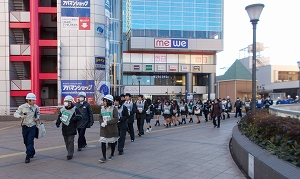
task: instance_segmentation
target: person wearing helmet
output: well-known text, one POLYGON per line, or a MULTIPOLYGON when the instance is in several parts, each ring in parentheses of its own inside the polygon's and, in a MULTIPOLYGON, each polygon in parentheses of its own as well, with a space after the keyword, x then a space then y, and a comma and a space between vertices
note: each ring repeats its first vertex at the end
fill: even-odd
POLYGON ((86 94, 85 92, 81 92, 78 94, 79 100, 80 101, 75 104, 77 108, 78 108, 82 115, 82 120, 78 121, 77 125, 78 135, 78 151, 80 151, 87 146, 86 140, 85 136, 86 128, 90 128, 93 125, 94 121, 92 109, 90 104, 85 100, 86 98, 86 94))
POLYGON ((19 106, 15 113, 14 112, 14 117, 17 118, 21 119, 22 133, 23 139, 26 149, 26 154, 25 163, 29 163, 31 157, 32 159, 35 154, 34 142, 34 138, 36 133, 36 123, 40 118, 40 116, 39 107, 35 104, 36 98, 35 94, 29 92, 26 96, 26 103, 19 106))
POLYGON ((116 108, 118 111, 118 129, 119 133, 118 146, 119 155, 123 155, 124 153, 124 147, 126 135, 127 130, 128 126, 127 120, 129 117, 129 115, 127 107, 124 105, 123 105, 121 101, 122 101, 120 96, 116 96, 114 99, 114 103, 116 108))
POLYGON ((136 112, 136 104, 133 102, 132 102, 131 98, 131 94, 130 93, 126 93, 125 96, 125 100, 124 104, 127 108, 129 113, 129 118, 127 119, 128 125, 128 133, 129 133, 131 138, 131 142, 134 142, 135 138, 134 130, 133 126, 134 120, 134 116, 136 112))
POLYGON ((60 109, 60 113, 56 122, 56 125, 58 129, 60 125, 62 122, 62 133, 65 143, 68 154, 67 156, 67 160, 71 160, 73 158, 74 150, 74 140, 75 136, 77 133, 77 124, 82 118, 81 112, 79 110, 73 103, 74 100, 72 96, 68 95, 64 98, 64 106, 60 109))
POLYGON ((103 100, 103 106, 101 106, 100 111, 99 119, 100 127, 100 138, 99 140, 101 144, 102 153, 103 157, 99 161, 100 163, 104 163, 107 161, 106 156, 106 143, 110 143, 111 150, 111 154, 108 160, 113 160, 116 143, 118 140, 119 135, 118 134, 118 125, 117 127, 118 119, 118 110, 114 107, 113 102, 114 100, 112 95, 106 95, 103 100))
POLYGON ((146 118, 146 112, 148 108, 148 106, 145 100, 143 100, 143 95, 138 95, 138 100, 136 102, 136 109, 137 113, 136 111, 137 126, 139 131, 138 135, 141 137, 141 135, 144 135, 144 122, 146 118))

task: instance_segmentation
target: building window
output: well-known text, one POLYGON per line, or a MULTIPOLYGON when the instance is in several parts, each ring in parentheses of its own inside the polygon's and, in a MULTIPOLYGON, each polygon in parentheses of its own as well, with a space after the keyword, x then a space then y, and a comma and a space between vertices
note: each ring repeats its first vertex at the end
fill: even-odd
POLYGON ((299 79, 299 73, 297 72, 281 71, 278 71, 278 80, 283 82, 286 81, 295 81, 299 79))

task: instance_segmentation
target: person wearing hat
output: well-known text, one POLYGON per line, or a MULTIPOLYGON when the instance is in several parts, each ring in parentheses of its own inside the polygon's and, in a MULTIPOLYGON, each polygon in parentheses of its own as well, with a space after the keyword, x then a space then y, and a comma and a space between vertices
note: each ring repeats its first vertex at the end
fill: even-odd
POLYGON ((136 112, 136 105, 133 101, 132 103, 131 96, 131 94, 130 93, 126 93, 125 96, 125 100, 124 104, 127 108, 128 109, 129 117, 127 120, 128 126, 128 133, 130 134, 131 142, 134 142, 135 138, 134 130, 133 126, 134 120, 134 115, 136 112))
POLYGON ((122 101, 120 96, 116 96, 114 99, 114 103, 116 108, 118 111, 118 129, 119 133, 118 146, 119 155, 123 155, 124 154, 124 150, 123 152, 125 142, 126 134, 128 126, 127 120, 129 117, 129 115, 127 107, 125 105, 121 104, 121 100, 122 101))
POLYGON ((114 100, 113 96, 108 94, 104 97, 103 102, 103 106, 101 106, 100 111, 99 119, 100 127, 100 137, 99 141, 101 144, 101 146, 103 158, 99 159, 100 164, 101 163, 105 163, 107 161, 106 156, 106 143, 110 143, 111 150, 111 154, 108 160, 112 160, 114 159, 114 155, 115 147, 119 137, 118 132, 118 126, 117 124, 119 120, 118 119, 118 111, 114 106, 113 104, 114 100))
POLYGON ((78 135, 78 151, 81 151, 83 147, 84 149, 86 146, 87 145, 85 136, 86 128, 90 128, 93 125, 94 121, 92 109, 90 104, 85 100, 86 98, 86 94, 85 92, 81 92, 78 94, 79 100, 80 101, 75 104, 76 106, 80 111, 82 115, 82 120, 79 121, 77 125, 78 135))
POLYGON ((26 96, 26 103, 20 105, 14 114, 14 117, 17 118, 21 119, 22 133, 23 139, 26 149, 26 154, 25 163, 29 163, 30 162, 30 158, 33 158, 35 154, 34 142, 34 138, 36 133, 36 122, 39 120, 40 116, 39 108, 35 103, 36 99, 36 95, 33 93, 28 93, 26 96))
POLYGON ((56 122, 56 126, 58 129, 60 125, 62 122, 62 133, 66 147, 68 153, 67 156, 67 160, 71 160, 73 158, 74 150, 74 142, 75 136, 77 133, 77 124, 82 118, 81 112, 79 110, 73 103, 74 101, 73 97, 69 95, 67 95, 64 99, 64 106, 60 109, 60 113, 56 122))
POLYGON ((138 100, 136 102, 136 114, 137 124, 139 132, 138 134, 141 138, 141 135, 144 135, 144 122, 146 118, 146 112, 148 108, 148 106, 145 100, 143 100, 143 95, 138 95, 138 100))
POLYGON ((123 105, 126 100, 125 99, 125 95, 123 94, 120 95, 121 99, 120 104, 123 105))

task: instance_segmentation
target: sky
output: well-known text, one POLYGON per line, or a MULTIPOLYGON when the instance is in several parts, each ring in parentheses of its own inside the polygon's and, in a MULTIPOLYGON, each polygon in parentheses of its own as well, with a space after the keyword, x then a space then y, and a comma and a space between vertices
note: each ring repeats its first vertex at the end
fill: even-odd
POLYGON ((245 7, 251 4, 261 3, 265 5, 257 25, 256 38, 256 42, 262 42, 266 48, 261 55, 270 58, 271 65, 293 65, 297 66, 297 61, 300 61, 300 4, 300 0, 288 0, 284 1, 278 0, 262 0, 258 1, 254 0, 224 0, 224 30, 223 34, 224 44, 223 51, 217 54, 217 66, 216 71, 217 75, 221 75, 225 73, 226 69, 232 65, 236 59, 242 58, 246 55, 247 57, 249 53, 239 52, 242 49, 252 44, 253 38, 253 31, 251 23, 245 7))

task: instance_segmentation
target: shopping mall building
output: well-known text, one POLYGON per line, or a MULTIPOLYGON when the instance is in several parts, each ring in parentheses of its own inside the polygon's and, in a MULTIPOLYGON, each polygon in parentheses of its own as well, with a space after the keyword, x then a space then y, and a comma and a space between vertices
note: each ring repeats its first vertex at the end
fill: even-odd
POLYGON ((123 43, 125 43, 123 57, 123 78, 124 92, 129 93, 136 94, 140 93, 153 99, 160 98, 168 98, 177 99, 181 98, 194 99, 202 99, 213 98, 215 94, 216 53, 223 50, 223 0, 171 0, 167 1, 153 0, 123 0, 123 28, 124 36, 123 43))
POLYGON ((78 91, 85 91, 88 96, 88 100, 92 103, 111 90, 115 94, 119 89, 121 78, 120 66, 122 51, 122 1, 116 0, 10 0, 0 1, 0 59, 2 64, 0 67, 0 96, 2 99, 0 102, 0 114, 7 114, 13 106, 15 107, 25 102, 25 97, 28 92, 36 93, 37 99, 36 103, 41 106, 55 106, 60 105, 63 98, 67 95, 77 96, 78 91))

